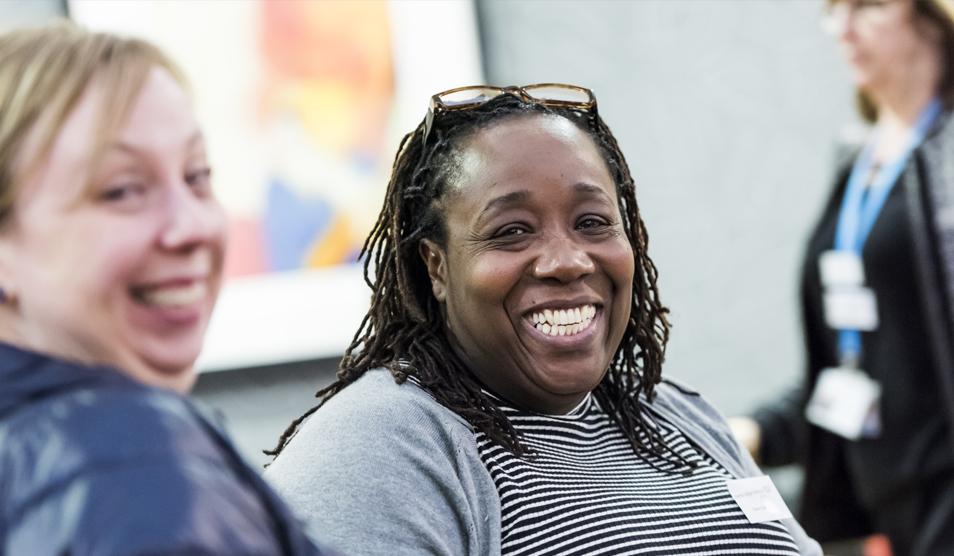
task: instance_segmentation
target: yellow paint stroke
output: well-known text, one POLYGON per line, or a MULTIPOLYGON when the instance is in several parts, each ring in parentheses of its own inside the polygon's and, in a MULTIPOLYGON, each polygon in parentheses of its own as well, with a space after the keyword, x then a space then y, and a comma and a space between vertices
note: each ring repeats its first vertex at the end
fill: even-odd
POLYGON ((353 261, 346 260, 353 252, 354 243, 351 219, 345 215, 337 215, 330 229, 316 240, 315 244, 310 248, 306 257, 304 267, 309 268, 320 268, 353 261))

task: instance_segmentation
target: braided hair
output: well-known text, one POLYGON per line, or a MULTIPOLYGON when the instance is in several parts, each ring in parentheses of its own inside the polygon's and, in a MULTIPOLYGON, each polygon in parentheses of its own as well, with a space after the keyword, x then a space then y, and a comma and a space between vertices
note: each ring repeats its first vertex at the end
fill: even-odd
POLYGON ((440 305, 433 295, 427 269, 419 254, 419 243, 426 238, 446 248, 446 232, 439 201, 458 176, 460 156, 470 138, 483 129, 509 119, 537 115, 556 115, 572 122, 594 140, 615 183, 623 225, 634 254, 635 264, 630 320, 607 372, 592 394, 622 430, 637 455, 654 454, 681 468, 694 467, 666 446, 653 417, 639 400, 640 394, 652 402, 655 385, 661 381, 661 367, 669 335, 668 310, 660 302, 657 287, 657 270, 647 253, 648 234, 639 213, 630 171, 610 128, 593 112, 545 105, 507 92, 474 108, 443 113, 436 117, 425 145, 425 123, 404 137, 398 150, 381 213, 362 250, 365 280, 373 292, 370 308, 340 364, 335 382, 316 393, 321 402, 292 423, 282 435, 275 449, 264 453, 277 456, 303 420, 369 370, 385 366, 399 385, 410 378, 444 406, 459 415, 484 435, 519 457, 529 453, 505 414, 454 352, 448 340, 440 305))

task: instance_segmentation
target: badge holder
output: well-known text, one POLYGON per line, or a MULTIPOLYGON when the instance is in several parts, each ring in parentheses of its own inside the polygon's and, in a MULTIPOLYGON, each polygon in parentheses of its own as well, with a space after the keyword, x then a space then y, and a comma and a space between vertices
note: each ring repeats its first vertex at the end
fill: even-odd
POLYGON ((814 390, 805 411, 806 420, 816 425, 850 440, 877 437, 880 433, 880 410, 881 388, 879 383, 857 368, 844 366, 824 369, 820 374, 814 390))
POLYGON ((879 324, 876 299, 873 290, 864 286, 865 278, 861 256, 851 251, 829 251, 822 254, 819 263, 822 284, 825 288, 823 301, 826 322, 828 326, 839 331, 839 349, 842 355, 842 364, 838 367, 826 368, 820 374, 805 410, 805 417, 811 423, 850 440, 876 437, 881 433, 880 412, 881 385, 859 369, 860 331, 876 330, 879 324))

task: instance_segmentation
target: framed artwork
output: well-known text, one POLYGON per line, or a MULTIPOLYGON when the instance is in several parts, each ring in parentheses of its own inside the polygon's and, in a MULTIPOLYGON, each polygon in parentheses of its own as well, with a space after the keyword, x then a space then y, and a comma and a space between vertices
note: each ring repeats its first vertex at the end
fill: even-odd
POLYGON ((429 1, 297 1, 293 0, 185 1, 140 0, 135 2, 76 0, 69 2, 70 17, 87 28, 143 38, 159 46, 183 68, 191 83, 196 110, 206 136, 216 192, 230 216, 230 243, 226 261, 227 280, 211 322, 205 348, 197 364, 204 372, 342 355, 365 314, 371 296, 356 258, 381 206, 398 141, 423 119, 430 95, 453 87, 483 83, 475 10, 471 0, 429 1))

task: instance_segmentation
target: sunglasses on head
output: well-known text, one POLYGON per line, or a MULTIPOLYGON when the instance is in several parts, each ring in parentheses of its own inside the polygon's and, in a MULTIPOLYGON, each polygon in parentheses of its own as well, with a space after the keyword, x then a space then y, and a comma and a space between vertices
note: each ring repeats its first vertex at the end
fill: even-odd
POLYGON ((452 89, 432 96, 425 121, 424 144, 427 142, 435 116, 444 113, 474 108, 504 94, 512 94, 526 101, 536 101, 548 106, 564 107, 587 111, 596 115, 596 98, 590 89, 565 84, 551 83, 544 83, 519 87, 513 86, 503 87, 481 86, 471 86, 452 89))

